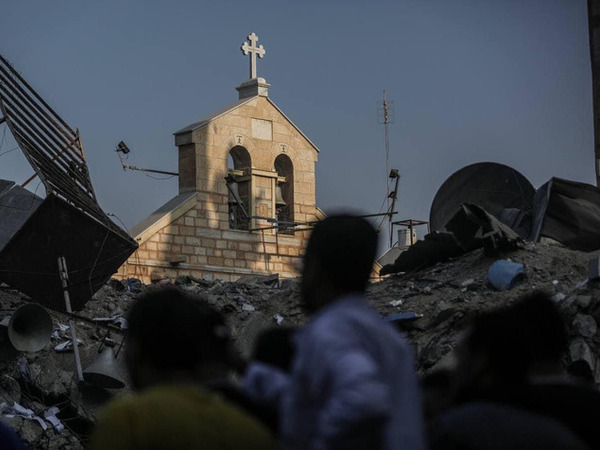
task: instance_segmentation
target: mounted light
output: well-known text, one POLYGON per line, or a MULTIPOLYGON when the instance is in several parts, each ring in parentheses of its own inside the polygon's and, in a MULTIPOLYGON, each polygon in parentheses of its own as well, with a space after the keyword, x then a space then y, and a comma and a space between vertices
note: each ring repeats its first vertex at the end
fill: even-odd
POLYGON ((121 153, 125 155, 129 153, 130 151, 130 150, 126 144, 122 141, 120 141, 117 146, 117 147, 116 151, 121 153))

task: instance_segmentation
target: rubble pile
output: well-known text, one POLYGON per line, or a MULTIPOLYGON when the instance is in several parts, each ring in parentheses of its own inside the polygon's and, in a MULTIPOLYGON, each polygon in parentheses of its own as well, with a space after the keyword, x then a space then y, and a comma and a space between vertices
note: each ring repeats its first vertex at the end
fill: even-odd
MULTIPOLYGON (((587 366, 600 382, 599 345, 597 330, 600 319, 600 281, 588 280, 589 261, 597 258, 597 254, 571 250, 554 241, 525 245, 501 256, 523 264, 525 277, 509 290, 497 291, 487 281, 488 268, 499 258, 486 256, 481 248, 459 257, 414 273, 394 275, 372 284, 368 291, 369 302, 382 314, 382 320, 398 317, 409 319, 396 322, 414 345, 419 373, 423 374, 452 363, 452 354, 469 319, 484 310, 508 304, 533 289, 542 289, 551 293, 565 315, 570 331, 570 352, 565 357, 565 366, 575 363, 587 366)), ((18 353, 10 345, 4 327, 0 327, 0 415, 34 448, 83 448, 102 404, 127 390, 104 389, 77 382, 67 315, 51 310, 54 330, 51 341, 43 350, 33 353, 18 353)), ((308 320, 301 307, 298 280, 280 280, 275 276, 245 277, 237 282, 207 281, 184 275, 174 280, 162 280, 155 285, 145 286, 135 280, 120 281, 110 280, 78 314, 76 321, 82 365, 84 369, 96 359, 101 346, 110 346, 119 355, 127 311, 139 293, 167 284, 174 284, 190 292, 201 295, 226 316, 238 349, 242 357, 249 357, 255 337, 266 327, 297 326, 308 320)), ((0 286, 0 307, 5 317, 30 300, 26 296, 6 286, 0 286)), ((125 374, 122 355, 116 359, 121 373, 125 374)))

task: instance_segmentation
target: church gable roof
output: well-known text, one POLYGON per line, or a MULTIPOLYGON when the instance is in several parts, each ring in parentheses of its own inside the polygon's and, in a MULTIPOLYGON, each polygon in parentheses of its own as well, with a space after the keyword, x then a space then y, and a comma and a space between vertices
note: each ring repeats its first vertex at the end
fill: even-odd
POLYGON ((174 133, 174 135, 178 135, 194 131, 198 129, 203 127, 212 121, 248 103, 257 97, 249 97, 247 98, 241 99, 227 106, 221 110, 190 125, 174 133))
MULTIPOLYGON (((186 127, 174 133, 175 136, 194 131, 203 127, 215 120, 256 99, 262 97, 258 95, 241 99, 234 103, 229 105, 221 110, 186 127)), ((318 148, 304 133, 269 97, 264 97, 269 104, 280 114, 285 118, 285 119, 315 150, 318 154, 320 151, 318 148)))
POLYGON ((179 194, 170 200, 136 225, 129 230, 129 233, 140 245, 161 229, 173 222, 195 206, 197 202, 196 197, 196 191, 179 194))
POLYGON ((320 151, 318 148, 304 133, 274 102, 269 98, 267 96, 266 99, 289 123, 315 150, 318 154, 320 151))

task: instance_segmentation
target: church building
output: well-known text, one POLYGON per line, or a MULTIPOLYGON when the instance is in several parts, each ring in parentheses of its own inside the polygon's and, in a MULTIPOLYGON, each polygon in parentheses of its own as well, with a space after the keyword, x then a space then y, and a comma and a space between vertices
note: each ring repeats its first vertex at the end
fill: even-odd
POLYGON ((250 58, 250 78, 238 87, 239 100, 224 109, 175 132, 175 141, 179 154, 179 193, 129 231, 139 245, 138 249, 119 270, 119 276, 139 278, 146 283, 159 278, 191 275, 200 278, 233 281, 243 276, 279 273, 282 278, 296 277, 298 263, 306 245, 311 223, 324 216, 316 206, 315 169, 319 150, 268 96, 269 86, 265 79, 257 76, 257 57, 262 58, 266 52, 262 45, 257 46, 258 38, 253 32, 242 46, 242 52, 250 58))

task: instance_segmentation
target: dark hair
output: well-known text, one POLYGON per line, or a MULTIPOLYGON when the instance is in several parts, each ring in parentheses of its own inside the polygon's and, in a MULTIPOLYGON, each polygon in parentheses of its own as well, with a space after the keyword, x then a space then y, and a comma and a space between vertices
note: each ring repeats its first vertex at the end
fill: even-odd
POLYGON ((372 269, 377 247, 378 235, 374 228, 363 218, 348 214, 340 214, 326 218, 315 225, 306 248, 305 262, 310 264, 311 258, 319 261, 319 266, 325 277, 341 292, 363 291, 366 287, 372 269))
POLYGON ((567 335, 565 325, 561 315, 556 306, 546 293, 536 291, 520 298, 513 305, 484 313, 474 319, 466 343, 467 348, 471 354, 486 354, 490 362, 490 367, 500 380, 511 383, 523 382, 532 365, 539 362, 558 362, 567 345, 567 335))
POLYGON ((128 316, 128 338, 134 340, 139 358, 159 370, 174 370, 193 371, 200 363, 212 361, 225 363, 228 357, 229 334, 221 315, 201 299, 190 295, 177 288, 169 287, 151 291, 140 296, 131 309, 128 316))
POLYGON ((256 340, 253 357, 254 360, 275 366, 287 372, 290 372, 293 358, 295 353, 295 348, 293 344, 293 335, 296 329, 288 327, 280 327, 276 328, 270 328, 260 333, 256 340))

